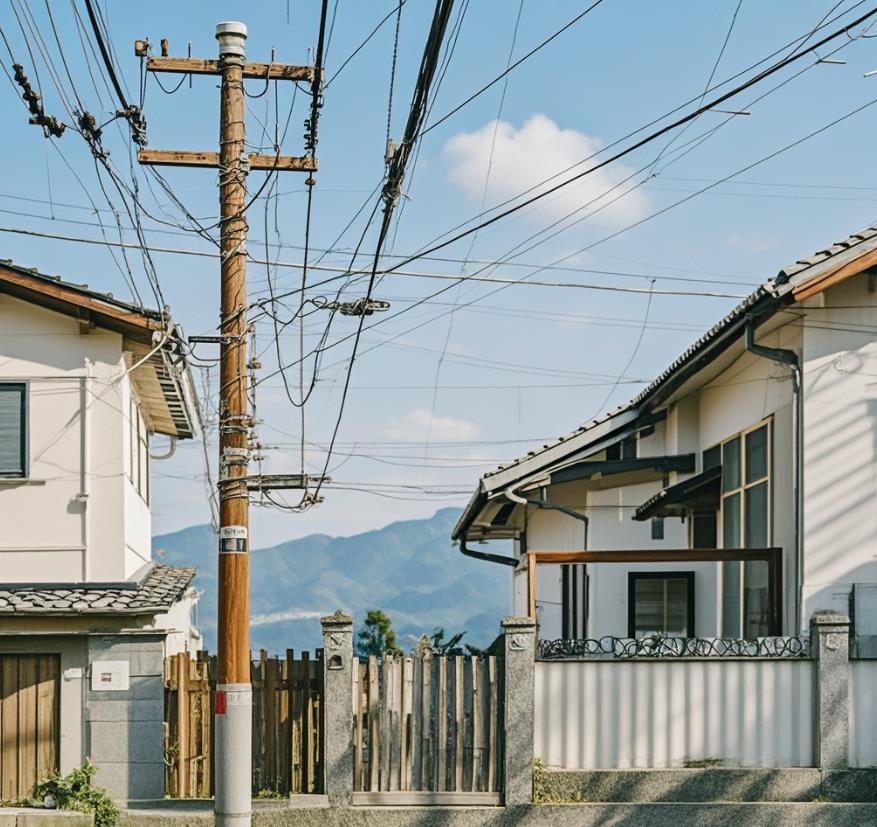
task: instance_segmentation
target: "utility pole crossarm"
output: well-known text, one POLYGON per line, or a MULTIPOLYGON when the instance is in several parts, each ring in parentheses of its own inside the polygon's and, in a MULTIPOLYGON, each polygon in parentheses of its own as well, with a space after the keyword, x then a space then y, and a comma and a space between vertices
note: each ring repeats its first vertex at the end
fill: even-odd
POLYGON ((251 476, 247 478, 247 486, 250 491, 285 490, 305 490, 318 484, 328 484, 332 482, 331 477, 325 476, 302 474, 288 474, 284 475, 267 475, 251 476))
MULTIPOLYGON (((191 58, 157 57, 147 57, 146 71, 162 73, 210 75, 221 75, 220 61, 216 60, 191 58)), ((303 66, 275 63, 245 63, 242 71, 243 79, 280 80, 313 82, 315 70, 313 66, 303 66)))
MULTIPOLYGON (((219 152, 184 151, 145 149, 138 151, 138 163, 145 165, 219 168, 220 164, 219 152)), ((246 156, 251 170, 312 172, 317 170, 318 162, 314 156, 291 156, 253 153, 246 156)))

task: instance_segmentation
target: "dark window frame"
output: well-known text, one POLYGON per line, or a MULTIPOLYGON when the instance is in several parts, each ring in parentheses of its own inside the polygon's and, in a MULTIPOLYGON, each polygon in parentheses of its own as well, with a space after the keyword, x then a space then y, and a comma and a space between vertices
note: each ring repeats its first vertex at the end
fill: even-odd
POLYGON ((686 624, 689 639, 695 637, 695 571, 673 571, 641 572, 628 572, 628 638, 636 638, 636 580, 665 579, 680 579, 686 581, 686 594, 687 598, 686 617, 686 624))
POLYGON ((0 479, 28 479, 29 467, 29 382, 21 380, 10 381, 4 380, 0 382, 0 386, 20 389, 21 397, 20 420, 20 440, 21 468, 20 472, 6 471, 0 469, 0 479))

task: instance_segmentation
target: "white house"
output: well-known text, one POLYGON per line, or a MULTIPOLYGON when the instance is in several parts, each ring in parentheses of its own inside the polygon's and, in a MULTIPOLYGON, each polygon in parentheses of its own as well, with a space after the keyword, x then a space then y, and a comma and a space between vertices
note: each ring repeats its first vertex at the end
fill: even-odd
POLYGON ((18 766, 0 765, 0 800, 26 794, 34 780, 57 768, 66 773, 89 757, 99 768, 98 780, 120 799, 161 797, 163 787, 162 672, 165 655, 198 648, 199 636, 192 616, 197 597, 191 585, 195 570, 156 564, 151 558, 150 481, 150 438, 159 433, 174 441, 195 435, 196 403, 178 329, 165 312, 150 311, 5 261, 0 263, 0 672, 4 690, 0 710, 0 738, 20 740, 18 766))
POLYGON ((452 534, 464 553, 514 567, 514 611, 537 614, 542 639, 653 635, 746 638, 803 631, 814 609, 851 611, 861 646, 877 631, 871 618, 877 581, 877 269, 877 227, 872 227, 779 272, 694 343, 629 403, 528 455, 484 475, 452 534), (494 539, 514 540, 513 557, 488 552, 477 544, 494 539))

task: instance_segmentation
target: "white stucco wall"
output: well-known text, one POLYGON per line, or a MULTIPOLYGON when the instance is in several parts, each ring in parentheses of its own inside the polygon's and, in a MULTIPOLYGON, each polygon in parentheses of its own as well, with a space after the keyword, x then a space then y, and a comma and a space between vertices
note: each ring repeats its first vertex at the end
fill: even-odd
POLYGON ((849 612, 849 594, 853 583, 877 582, 877 341, 877 294, 869 290, 869 276, 859 276, 827 291, 807 308, 804 323, 804 397, 805 401, 804 510, 805 567, 804 590, 805 621, 814 610, 828 608, 849 612))
POLYGON ((28 381, 28 445, 29 467, 27 480, 0 480, 0 582, 103 582, 127 580, 148 560, 151 528, 148 507, 127 481, 129 380, 125 375, 122 336, 98 328, 82 336, 75 320, 0 293, 0 380, 28 381))
MULTIPOLYGON (((640 439, 639 456, 696 454, 696 472, 701 472, 703 451, 766 419, 771 421, 771 480, 772 516, 769 543, 784 549, 784 626, 790 630, 794 624, 795 558, 793 499, 793 394, 789 369, 745 352, 705 386, 672 403, 653 435, 640 439)), ((555 486, 549 489, 549 500, 579 507, 590 519, 587 548, 594 550, 665 548, 688 548, 688 525, 675 518, 664 519, 664 540, 651 540, 651 523, 631 520, 634 510, 664 486, 665 480, 591 490, 586 484, 555 486)), ((693 571, 695 575, 695 631, 698 636, 719 635, 721 567, 714 563, 694 563, 589 565, 589 636, 626 635, 628 619, 628 573, 644 571, 693 571)), ((553 511, 530 512, 527 524, 527 546, 529 550, 569 549, 580 548, 582 530, 574 519, 553 511)), ((560 635, 560 611, 553 608, 560 601, 560 569, 543 565, 537 581, 537 603, 544 604, 540 616, 542 638, 552 638, 560 635)), ((800 329, 788 325, 757 339, 766 346, 799 349, 801 345, 800 329)), ((516 580, 514 611, 526 613, 526 580, 520 573, 516 580)), ((665 482, 672 485, 690 475, 670 473, 665 482)), ((721 514, 717 542, 721 546, 721 514)))

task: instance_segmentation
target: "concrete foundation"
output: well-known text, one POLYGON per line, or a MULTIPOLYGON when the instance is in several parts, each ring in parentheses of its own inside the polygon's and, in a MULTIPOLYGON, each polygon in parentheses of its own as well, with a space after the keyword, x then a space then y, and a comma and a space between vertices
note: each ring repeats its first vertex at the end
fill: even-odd
MULTIPOLYGON (((365 807, 304 809, 284 807, 254 807, 253 820, 254 827, 428 827, 586 827, 600 825, 640 825, 651 827, 691 825, 764 827, 789 824, 812 824, 827 827, 877 823, 877 804, 798 803, 602 803, 555 805, 522 805, 505 808, 369 808, 365 807)), ((163 809, 124 811, 119 827, 203 827, 214 824, 212 812, 207 806, 202 811, 163 809)))

